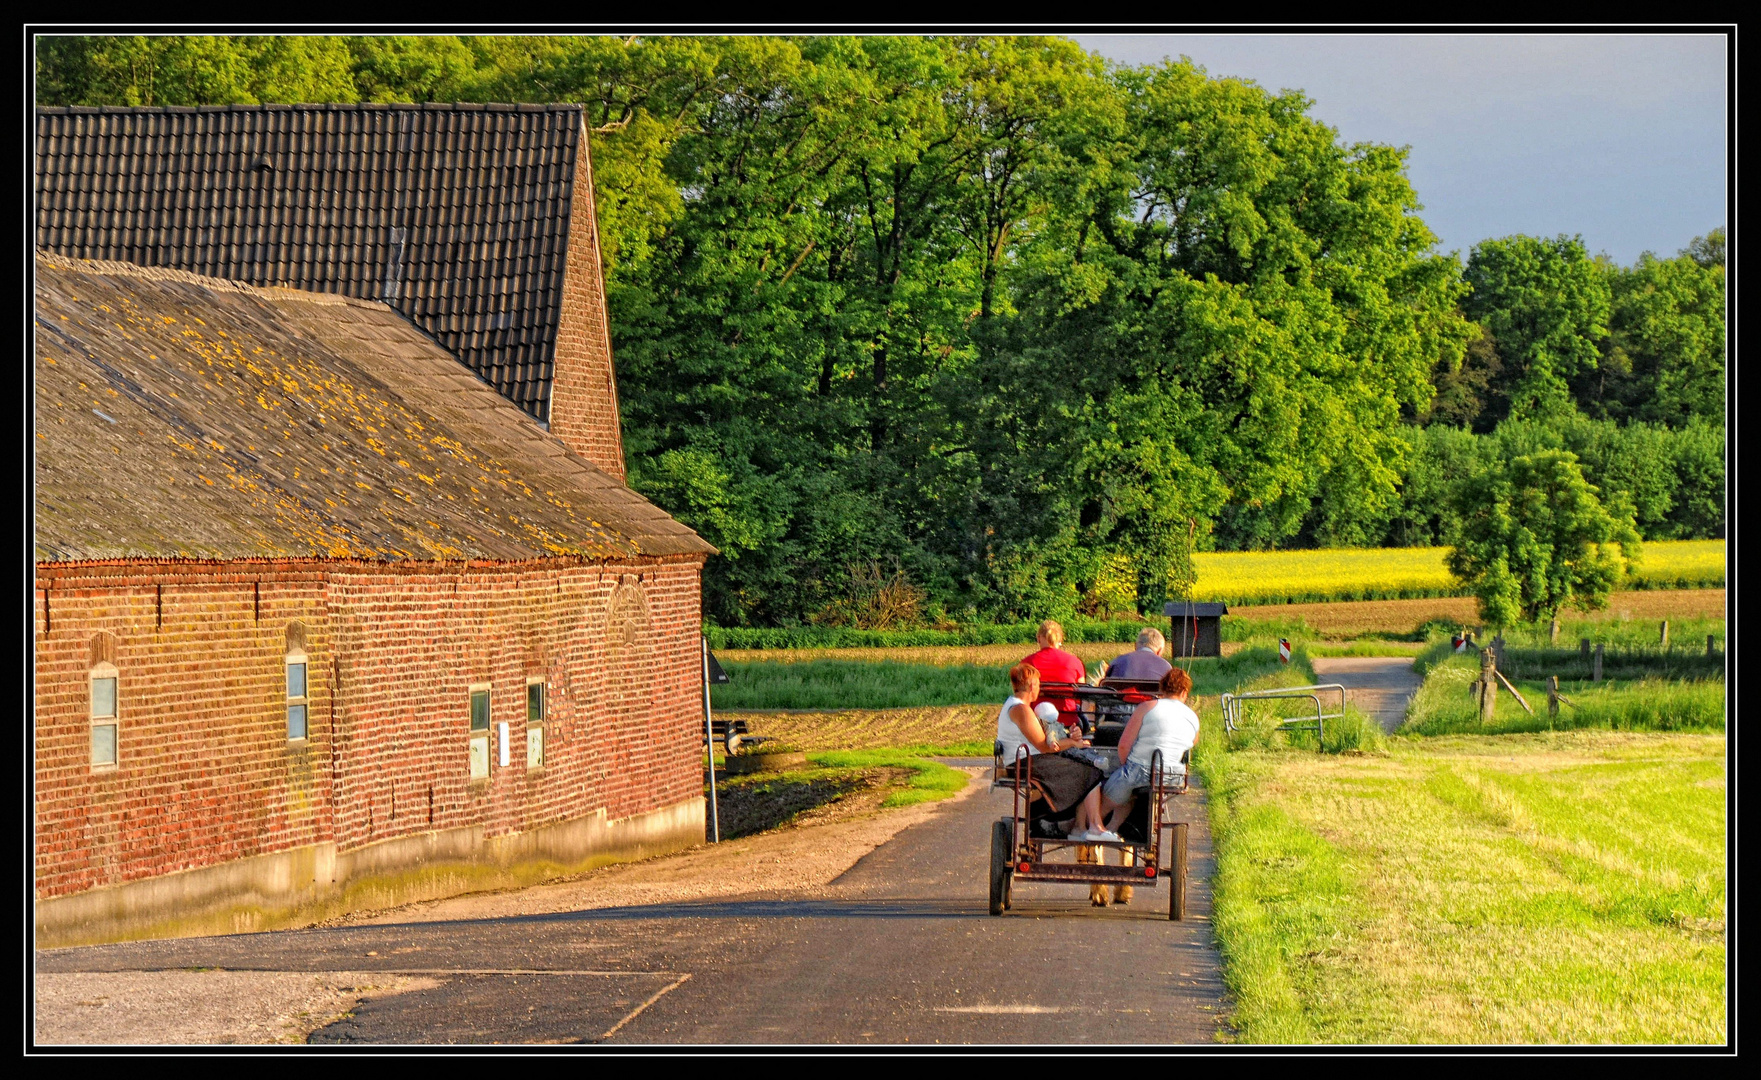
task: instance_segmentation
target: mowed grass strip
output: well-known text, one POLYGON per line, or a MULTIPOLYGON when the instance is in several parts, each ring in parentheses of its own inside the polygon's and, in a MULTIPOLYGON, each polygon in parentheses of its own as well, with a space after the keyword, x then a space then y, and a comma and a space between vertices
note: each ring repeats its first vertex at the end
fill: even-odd
MULTIPOLYGON (((1241 605, 1355 601, 1462 596, 1465 590, 1446 568, 1447 547, 1420 548, 1335 549, 1264 552, 1206 552, 1193 555, 1198 578, 1193 591, 1194 598, 1241 605)), ((1641 589, 1723 587, 1725 579, 1726 542, 1722 540, 1654 542, 1644 545, 1641 560, 1628 586, 1641 589)))
MULTIPOLYGON (((1010 694, 1007 666, 918 664, 885 660, 871 661, 818 659, 790 663, 773 661, 723 662, 730 682, 712 688, 712 707, 730 710, 832 710, 917 708, 1000 703, 1010 694)), ((1181 661, 1192 674, 1198 695, 1215 695, 1278 665, 1276 649, 1269 646, 1248 646, 1222 658, 1198 658, 1181 661)))
POLYGON ((1726 1036, 1726 742, 1722 736, 1576 732, 1553 735, 1393 739, 1385 754, 1356 756, 1253 750, 1223 753, 1213 735, 1197 760, 1210 791, 1219 867, 1214 885, 1214 919, 1239 1040, 1260 1043, 1722 1043, 1726 1036))

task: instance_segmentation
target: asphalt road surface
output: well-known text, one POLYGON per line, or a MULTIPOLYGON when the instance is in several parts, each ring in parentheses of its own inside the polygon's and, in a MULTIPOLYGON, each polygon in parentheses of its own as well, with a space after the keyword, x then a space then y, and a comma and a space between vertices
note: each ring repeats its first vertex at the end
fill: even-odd
POLYGON ((1335 657, 1310 659, 1320 683, 1335 683, 1345 687, 1348 701, 1368 716, 1376 720, 1384 730, 1391 733, 1404 721, 1406 706, 1424 680, 1412 670, 1412 657, 1335 657))
POLYGON ((1083 885, 1018 885, 1009 914, 990 918, 986 909, 990 822, 1009 811, 1006 791, 979 792, 910 827, 850 867, 825 895, 807 898, 763 890, 727 899, 501 918, 340 927, 41 951, 38 972, 158 971, 195 968, 283 972, 351 972, 419 977, 421 989, 359 999, 349 1014, 311 1033, 311 1043, 615 1043, 806 1044, 838 1043, 1115 1044, 1211 1043, 1223 1024, 1222 982, 1209 924, 1212 854, 1200 788, 1184 796, 1192 865, 1185 922, 1167 921, 1167 887, 1139 888, 1129 906, 1094 908, 1083 885))

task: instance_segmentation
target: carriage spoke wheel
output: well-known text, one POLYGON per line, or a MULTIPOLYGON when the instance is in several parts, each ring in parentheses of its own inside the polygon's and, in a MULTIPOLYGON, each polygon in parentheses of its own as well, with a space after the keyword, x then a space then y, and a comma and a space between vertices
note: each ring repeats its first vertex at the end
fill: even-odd
POLYGON ((1005 819, 994 822, 991 851, 989 903, 989 915, 1000 916, 1009 905, 1010 893, 1010 871, 1012 867, 1012 821, 1005 819))
POLYGON ((1183 920, 1185 914, 1188 855, 1188 822, 1179 822, 1170 824, 1172 847, 1169 874, 1170 896, 1169 919, 1173 921, 1183 920))

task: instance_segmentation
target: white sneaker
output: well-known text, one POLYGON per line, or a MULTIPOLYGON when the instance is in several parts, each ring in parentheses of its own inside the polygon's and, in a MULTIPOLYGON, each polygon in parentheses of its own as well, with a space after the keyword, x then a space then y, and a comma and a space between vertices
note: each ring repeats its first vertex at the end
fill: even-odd
POLYGON ((1092 841, 1109 842, 1122 842, 1122 838, 1117 833, 1103 830, 1091 832, 1088 839, 1092 841))

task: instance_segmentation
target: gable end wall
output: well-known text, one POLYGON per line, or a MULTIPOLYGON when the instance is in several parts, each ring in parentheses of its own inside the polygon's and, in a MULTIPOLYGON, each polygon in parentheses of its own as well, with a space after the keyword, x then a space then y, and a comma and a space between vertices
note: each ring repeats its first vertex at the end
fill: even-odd
POLYGON ((568 250, 562 285, 562 306, 555 345, 548 423, 550 432, 583 457, 622 482, 626 478, 615 373, 612 354, 587 131, 583 125, 576 152, 568 250))

